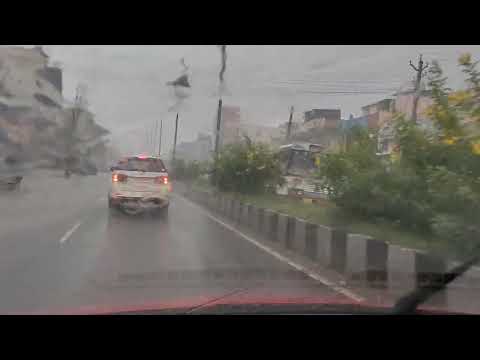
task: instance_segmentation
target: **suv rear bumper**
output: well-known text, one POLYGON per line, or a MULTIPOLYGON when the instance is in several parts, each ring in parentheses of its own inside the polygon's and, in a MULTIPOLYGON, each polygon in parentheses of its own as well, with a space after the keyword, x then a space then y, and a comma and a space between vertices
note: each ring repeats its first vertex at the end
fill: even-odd
POLYGON ((163 208, 169 205, 169 197, 134 197, 114 195, 115 196, 109 195, 109 201, 112 206, 125 207, 133 207, 140 208, 144 210, 155 209, 163 208))

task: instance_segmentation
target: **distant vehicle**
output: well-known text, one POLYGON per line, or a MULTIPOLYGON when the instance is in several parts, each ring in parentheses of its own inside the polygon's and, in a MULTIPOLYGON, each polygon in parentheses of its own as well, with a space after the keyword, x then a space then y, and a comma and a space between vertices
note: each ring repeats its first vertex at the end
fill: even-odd
POLYGON ((324 149, 324 145, 309 143, 295 143, 286 145, 280 147, 279 154, 285 184, 277 188, 277 194, 282 195, 288 195, 296 197, 316 199, 326 197, 326 192, 321 189, 321 182, 313 178, 317 168, 318 156, 324 149))
POLYGON ((2 188, 10 191, 17 190, 20 186, 21 182, 24 178, 21 176, 13 176, 9 177, 0 177, 0 188, 2 188))
POLYGON ((128 214, 133 215, 149 211, 151 211, 161 214, 165 219, 168 215, 171 186, 167 170, 162 160, 158 157, 142 156, 134 156, 122 160, 115 166, 111 168, 112 175, 111 186, 108 198, 109 209, 119 208, 128 214))
MULTIPOLYGON (((0 189, 5 189, 10 191, 17 190, 20 186, 23 179, 23 175, 16 175, 0 176, 0 189)), ((4 159, 4 163, 8 169, 14 173, 19 171, 20 161, 14 156, 10 155, 4 159)))

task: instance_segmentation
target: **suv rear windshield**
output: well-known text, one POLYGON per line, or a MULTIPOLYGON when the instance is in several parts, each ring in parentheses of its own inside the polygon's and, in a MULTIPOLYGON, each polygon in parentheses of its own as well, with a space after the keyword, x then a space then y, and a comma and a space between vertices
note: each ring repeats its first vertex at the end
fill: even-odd
POLYGON ((154 172, 165 172, 166 169, 163 163, 160 159, 149 159, 131 158, 127 160, 119 162, 116 167, 119 170, 131 171, 154 172))

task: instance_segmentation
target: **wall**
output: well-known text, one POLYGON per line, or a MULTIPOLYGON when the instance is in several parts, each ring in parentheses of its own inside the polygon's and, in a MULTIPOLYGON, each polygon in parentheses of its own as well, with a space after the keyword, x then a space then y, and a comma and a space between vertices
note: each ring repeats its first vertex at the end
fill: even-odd
MULTIPOLYGON (((396 112, 402 113, 410 117, 412 113, 413 107, 414 93, 405 93, 403 94, 398 94, 395 101, 395 108, 394 106, 396 112)), ((425 96, 421 96, 418 103, 417 110, 417 119, 427 119, 425 112, 429 106, 433 104, 433 100, 429 97, 425 96)))
MULTIPOLYGON (((220 133, 220 146, 224 146, 224 145, 237 142, 240 138, 240 133, 239 128, 241 120, 241 111, 240 107, 235 106, 223 105, 222 112, 222 117, 220 133)), ((216 116, 215 118, 215 127, 216 125, 216 116)), ((214 135, 216 132, 216 126, 215 128, 214 135)))

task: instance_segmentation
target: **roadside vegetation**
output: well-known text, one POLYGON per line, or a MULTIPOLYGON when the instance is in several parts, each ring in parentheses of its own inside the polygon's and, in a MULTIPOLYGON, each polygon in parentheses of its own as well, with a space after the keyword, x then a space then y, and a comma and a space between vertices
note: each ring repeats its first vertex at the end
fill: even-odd
POLYGON ((393 222, 400 228, 439 243, 446 243, 457 251, 466 254, 473 250, 480 242, 480 75, 468 54, 459 59, 459 65, 466 76, 466 89, 455 91, 446 88, 446 79, 438 63, 434 62, 428 74, 429 84, 434 102, 428 110, 428 117, 433 120, 434 129, 428 130, 399 114, 395 120, 395 134, 396 152, 386 161, 375 154, 376 134, 369 134, 363 130, 356 129, 348 148, 336 154, 323 155, 318 173, 331 193, 331 200, 346 213, 356 218, 375 222, 386 221, 393 222))
POLYGON ((173 179, 182 181, 187 182, 192 182, 208 173, 211 166, 208 162, 188 161, 181 159, 172 160, 170 172, 173 179))
POLYGON ((272 150, 266 144, 252 142, 249 138, 245 138, 245 141, 225 146, 215 160, 211 179, 213 184, 217 186, 221 191, 232 192, 243 194, 261 194, 275 188, 282 181, 280 163, 272 150))
POLYGON ((321 158, 317 176, 329 191, 330 199, 319 204, 306 203, 295 199, 275 195, 272 189, 282 182, 279 162, 274 153, 264 144, 253 143, 248 139, 243 143, 227 146, 220 153, 213 167, 217 171, 212 174, 210 182, 198 175, 194 186, 212 191, 216 189, 261 207, 269 208, 317 223, 342 227, 351 232, 363 233, 392 243, 424 250, 446 252, 459 256, 470 253, 480 243, 480 73, 469 55, 463 55, 459 60, 459 65, 466 77, 465 88, 454 91, 446 87, 446 79, 438 63, 433 62, 428 74, 428 84, 434 104, 428 109, 428 118, 434 122, 430 129, 399 114, 394 118, 394 135, 395 151, 387 158, 377 155, 377 134, 358 128, 352 129, 345 147, 336 153, 324 154, 321 158))

